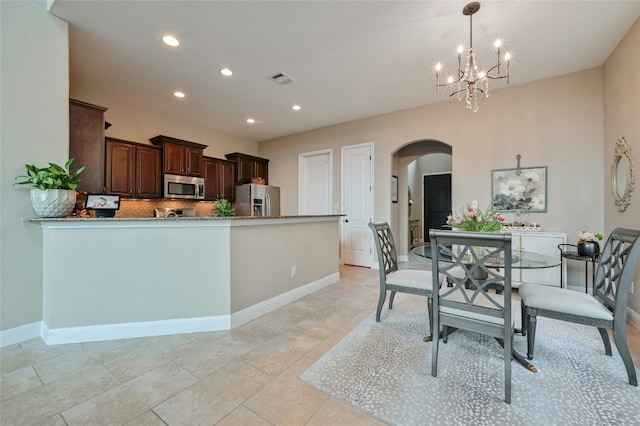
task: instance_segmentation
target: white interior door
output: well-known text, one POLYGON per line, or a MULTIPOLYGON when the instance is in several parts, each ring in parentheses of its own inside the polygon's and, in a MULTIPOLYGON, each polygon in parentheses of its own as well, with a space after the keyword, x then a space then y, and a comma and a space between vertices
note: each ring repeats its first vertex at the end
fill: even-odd
POLYGON ((343 263, 351 265, 371 267, 373 258, 373 253, 371 241, 372 234, 368 226, 372 216, 372 168, 373 143, 357 145, 342 148, 342 213, 346 215, 343 220, 342 245, 342 253, 343 263))
POLYGON ((332 172, 332 150, 319 151, 299 154, 299 203, 298 212, 302 215, 331 214, 332 208, 332 186, 331 182, 332 172))

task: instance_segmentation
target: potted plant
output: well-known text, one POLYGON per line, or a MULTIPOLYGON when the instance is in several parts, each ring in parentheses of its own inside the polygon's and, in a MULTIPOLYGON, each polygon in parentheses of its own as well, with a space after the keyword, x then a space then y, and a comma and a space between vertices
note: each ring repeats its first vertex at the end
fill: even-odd
POLYGON ((583 230, 578 233, 579 240, 577 245, 577 249, 578 255, 592 257, 597 255, 600 253, 600 249, 598 241, 602 240, 604 236, 602 233, 593 233, 583 230))
POLYGON ((235 208, 233 208, 231 202, 225 199, 220 199, 216 201, 216 206, 213 210, 212 214, 216 217, 234 216, 236 215, 235 208))
POLYGON ((48 166, 41 168, 31 164, 25 164, 26 171, 26 175, 17 176, 15 180, 22 179, 13 184, 22 185, 27 184, 32 185, 31 196, 32 205, 37 215, 41 217, 65 217, 73 210, 76 200, 76 189, 80 181, 79 175, 85 168, 84 166, 75 171, 71 171, 70 167, 74 160, 72 157, 65 163, 64 167, 53 163, 48 163, 48 166))

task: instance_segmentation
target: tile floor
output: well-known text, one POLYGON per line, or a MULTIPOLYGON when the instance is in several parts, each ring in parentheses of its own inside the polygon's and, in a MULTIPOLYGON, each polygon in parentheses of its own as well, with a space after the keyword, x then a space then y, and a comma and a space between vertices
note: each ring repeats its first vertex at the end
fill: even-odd
MULTIPOLYGON (((0 349, 0 422, 3 426, 24 425, 281 425, 380 425, 384 423, 301 382, 297 377, 376 309, 378 286, 377 270, 345 266, 340 268, 341 278, 339 282, 230 331, 225 331, 51 346, 47 346, 38 338, 0 349)), ((636 365, 640 365, 640 330, 629 324, 629 338, 636 365)), ((407 266, 424 265, 418 261, 407 266)))

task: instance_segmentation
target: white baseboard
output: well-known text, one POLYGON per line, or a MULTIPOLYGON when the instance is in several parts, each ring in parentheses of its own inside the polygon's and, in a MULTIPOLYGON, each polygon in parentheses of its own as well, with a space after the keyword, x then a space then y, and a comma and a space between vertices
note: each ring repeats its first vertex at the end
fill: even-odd
POLYGON ((41 337, 42 329, 42 321, 36 322, 6 330, 0 332, 0 347, 3 347, 35 338, 41 337))
POLYGON ((230 315, 225 315, 208 317, 190 318, 129 323, 50 329, 44 325, 42 332, 42 338, 47 345, 51 345, 121 339, 178 334, 230 329, 230 315))
POLYGON ((627 320, 629 321, 637 327, 640 328, 640 314, 634 311, 630 308, 628 308, 627 311, 627 320))
POLYGON ((231 315, 225 315, 206 317, 140 322, 51 329, 41 322, 29 324, 0 332, 0 347, 28 340, 37 337, 41 337, 47 345, 51 345, 142 337, 223 330, 227 330, 245 323, 262 315, 338 281, 340 276, 337 272, 242 310, 231 315))
POLYGON ((264 314, 276 309, 302 297, 312 293, 333 283, 338 282, 340 277, 338 272, 335 273, 285 293, 279 295, 237 312, 231 315, 231 329, 243 324, 264 314))

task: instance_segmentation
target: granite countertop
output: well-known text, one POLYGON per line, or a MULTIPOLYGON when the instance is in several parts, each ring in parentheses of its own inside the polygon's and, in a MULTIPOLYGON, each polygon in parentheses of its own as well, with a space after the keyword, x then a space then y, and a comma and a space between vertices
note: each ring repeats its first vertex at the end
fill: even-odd
POLYGON ((25 218, 24 221, 35 222, 90 222, 103 221, 107 222, 120 221, 189 221, 230 220, 234 221, 239 220, 291 219, 300 218, 323 218, 346 216, 342 214, 331 214, 329 215, 300 215, 278 216, 265 217, 263 216, 234 216, 218 217, 208 216, 186 217, 102 217, 78 218, 80 217, 50 218, 25 218))

